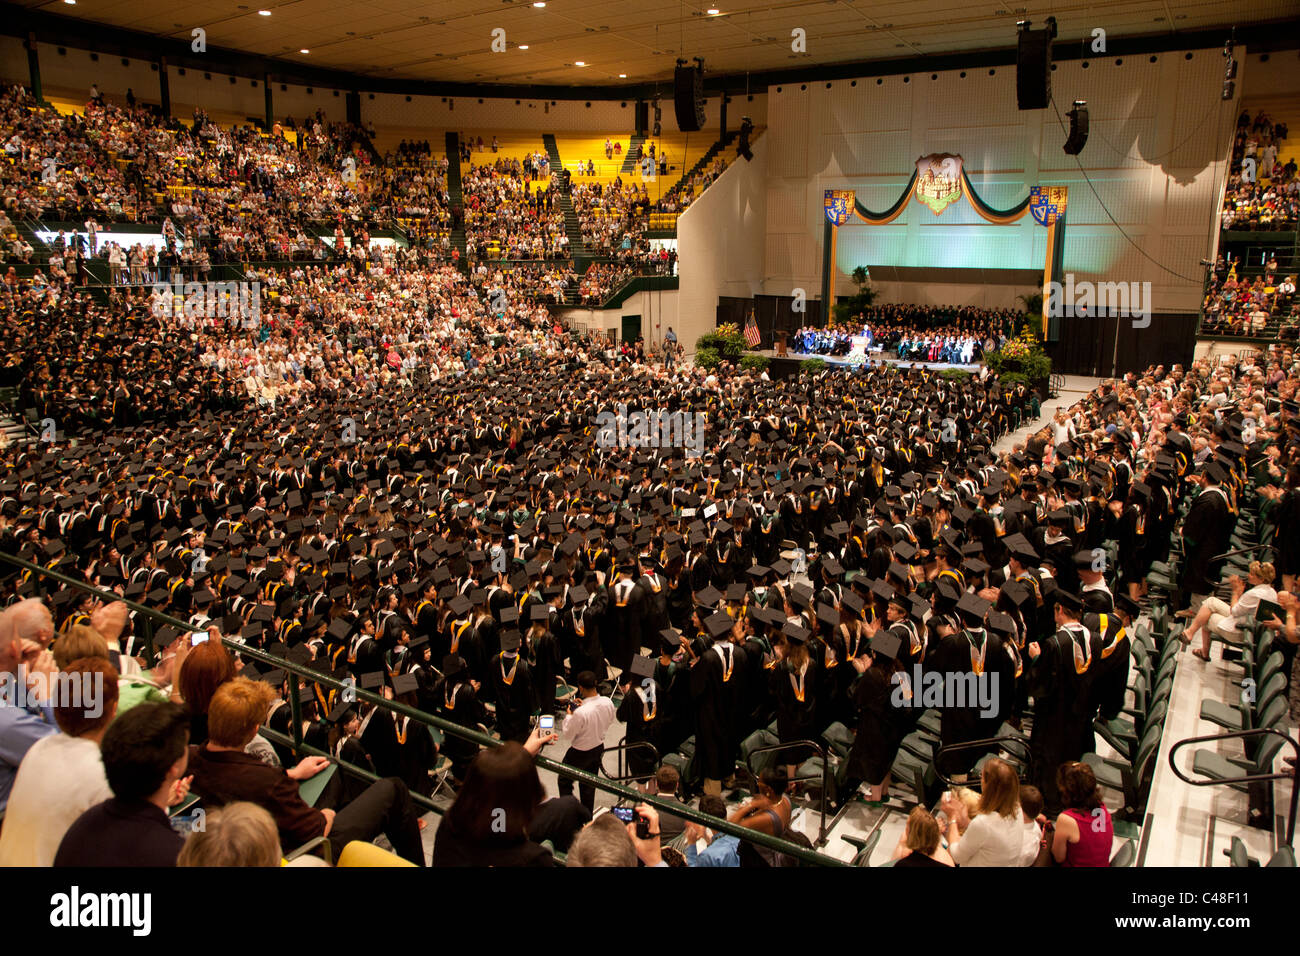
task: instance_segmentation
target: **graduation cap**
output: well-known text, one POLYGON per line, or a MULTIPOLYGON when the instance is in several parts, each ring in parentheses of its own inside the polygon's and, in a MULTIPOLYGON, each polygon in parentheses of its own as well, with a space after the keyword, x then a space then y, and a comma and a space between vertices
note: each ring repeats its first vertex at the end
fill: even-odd
POLYGON ((894 553, 905 562, 911 563, 916 557, 918 553, 918 549, 907 540, 903 539, 893 545, 894 553))
POLYGON ((655 671, 655 661, 649 657, 638 655, 632 658, 629 669, 631 675, 643 678, 652 678, 655 671))
POLYGON ((977 624, 983 621, 985 616, 991 607, 991 602, 974 594, 966 593, 961 596, 956 605, 956 609, 968 623, 977 624))
POLYGON ((839 611, 832 606, 824 603, 818 602, 816 605, 816 612, 819 620, 830 621, 836 621, 839 616, 839 611))
POLYGON ((418 678, 415 674, 408 673, 393 676, 393 690, 395 696, 400 696, 404 694, 413 693, 418 690, 419 684, 418 678))
POLYGON ((334 724, 339 724, 346 723, 355 713, 355 702, 343 701, 337 704, 329 713, 326 718, 329 723, 334 724))
POLYGON ((371 690, 375 690, 383 686, 385 676, 383 672, 368 672, 360 675, 358 679, 358 684, 362 689, 371 690))
POLYGON ((1090 550, 1082 550, 1073 554, 1072 558, 1074 566, 1078 569, 1088 571, 1095 570, 1094 565, 1101 554, 1096 554, 1090 550))
POLYGON ((887 659, 896 659, 902 644, 901 638, 890 630, 881 628, 872 639, 870 646, 871 652, 887 659))
POLYGON ((854 613, 861 613, 865 605, 865 603, 859 595, 851 591, 842 594, 841 601, 842 606, 846 607, 854 613))
POLYGON ((521 637, 518 630, 513 628, 502 631, 500 641, 500 645, 503 652, 508 652, 515 651, 521 646, 521 637))
POLYGON ((1036 564, 1039 559, 1039 555, 1027 538, 1022 534, 1018 533, 1004 537, 1003 542, 1010 554, 1023 564, 1030 565, 1036 564))
POLYGON ((667 628, 659 631, 659 635, 664 644, 669 647, 674 648, 680 646, 681 642, 681 634, 674 628, 667 628))
POLYGON ((709 585, 697 594, 695 599, 698 604, 712 608, 723 599, 723 594, 711 585, 709 585))
POLYGON ((445 677, 449 678, 463 672, 466 668, 465 662, 458 654, 448 654, 443 658, 442 665, 442 671, 445 677))
POLYGON ((1202 475, 1212 480, 1216 483, 1221 484, 1228 480, 1228 473, 1220 463, 1215 460, 1211 460, 1204 465, 1201 470, 1202 475))
POLYGON ((550 608, 548 604, 537 603, 532 606, 530 610, 530 621, 535 622, 545 622, 549 620, 550 614, 550 608))
POLYGON ((1082 599, 1077 595, 1058 587, 1054 594, 1054 599, 1057 604, 1077 614, 1081 612, 1083 607, 1082 599))
POLYGON ((987 622, 990 630, 1005 636, 1013 636, 1016 632, 1016 627, 1013 618, 1009 615, 1003 612, 991 610, 988 615, 987 622))
POLYGON ((717 639, 728 632, 734 625, 734 621, 729 614, 724 611, 717 611, 704 620, 705 627, 712 638, 717 639))
POLYGON ((1117 594, 1114 599, 1115 608, 1122 611, 1133 618, 1137 618, 1141 611, 1140 606, 1125 594, 1117 594))
POLYGON ((795 621, 787 621, 782 628, 782 634, 791 641, 797 644, 802 644, 806 643, 811 635, 811 631, 795 621))
POLYGON ((519 610, 512 605, 501 607, 499 613, 500 623, 504 625, 517 623, 519 619, 519 610))
POLYGON ((747 588, 744 582, 735 582, 727 586, 726 595, 727 602, 743 602, 747 592, 747 588))

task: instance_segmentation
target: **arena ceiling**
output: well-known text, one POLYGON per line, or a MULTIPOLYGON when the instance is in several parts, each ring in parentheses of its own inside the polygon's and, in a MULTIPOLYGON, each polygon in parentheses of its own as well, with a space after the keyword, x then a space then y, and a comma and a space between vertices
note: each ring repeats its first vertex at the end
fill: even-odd
POLYGON ((206 30, 206 44, 310 68, 338 70, 385 80, 583 86, 646 84, 670 78, 677 57, 704 57, 709 75, 769 72, 836 64, 1003 49, 1014 46, 1017 20, 1030 19, 1036 27, 1051 14, 1058 22, 1057 48, 1088 53, 1096 29, 1104 30, 1109 44, 1142 37, 1171 39, 1190 32, 1282 21, 1297 15, 1295 0, 1112 0, 1095 4, 1054 0, 1023 5, 1024 0, 715 0, 659 3, 635 0, 485 0, 207 0, 17 0, 23 8, 188 43, 195 28, 206 30), (806 50, 795 50, 796 28, 805 31, 806 50))

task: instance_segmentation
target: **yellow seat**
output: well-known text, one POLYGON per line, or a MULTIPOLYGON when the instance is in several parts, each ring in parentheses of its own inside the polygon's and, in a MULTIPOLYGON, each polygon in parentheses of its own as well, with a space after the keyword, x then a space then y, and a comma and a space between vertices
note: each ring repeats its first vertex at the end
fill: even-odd
POLYGON ((368 842, 356 840, 347 843, 338 859, 337 866, 341 868, 355 868, 402 867, 415 868, 415 864, 393 853, 368 842))

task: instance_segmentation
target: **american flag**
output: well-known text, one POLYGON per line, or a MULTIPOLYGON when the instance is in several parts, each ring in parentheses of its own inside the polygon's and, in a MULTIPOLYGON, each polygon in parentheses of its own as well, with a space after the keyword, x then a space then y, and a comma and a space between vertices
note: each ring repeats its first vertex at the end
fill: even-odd
POLYGON ((761 341, 761 335, 757 325, 754 313, 750 312, 744 331, 744 336, 751 348, 757 348, 761 341))

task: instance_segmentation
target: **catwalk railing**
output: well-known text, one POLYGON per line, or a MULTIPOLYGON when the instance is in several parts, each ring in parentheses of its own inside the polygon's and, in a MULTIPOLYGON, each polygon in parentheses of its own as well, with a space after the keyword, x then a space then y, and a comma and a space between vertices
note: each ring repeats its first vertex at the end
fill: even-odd
MULTIPOLYGON (((650 805, 659 811, 797 859, 802 864, 820 866, 845 866, 843 862, 800 845, 714 817, 679 802, 666 800, 539 755, 534 759, 537 767, 628 801, 650 805)), ((486 748, 503 745, 501 740, 398 702, 289 660, 223 637, 232 652, 247 660, 265 664, 324 687, 344 691, 363 701, 486 748)), ((146 647, 151 647, 154 626, 169 626, 184 632, 204 632, 208 629, 124 598, 119 595, 0 550, 0 562, 31 573, 36 589, 43 594, 49 580, 110 602, 120 601, 136 614, 134 620, 142 623, 146 647)), ((301 705, 296 692, 288 695, 292 716, 293 737, 262 729, 262 735, 304 754, 322 756, 349 772, 369 780, 378 778, 354 765, 303 743, 301 705)), ((440 813, 444 810, 425 798, 412 795, 419 804, 440 813)))

